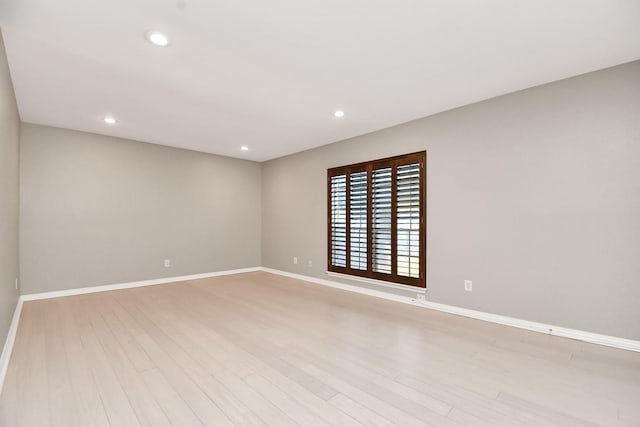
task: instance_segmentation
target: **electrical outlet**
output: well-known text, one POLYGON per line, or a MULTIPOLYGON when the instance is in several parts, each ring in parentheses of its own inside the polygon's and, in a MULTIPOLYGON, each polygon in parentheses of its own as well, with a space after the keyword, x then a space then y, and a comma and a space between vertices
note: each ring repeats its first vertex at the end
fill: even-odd
POLYGON ((472 291, 472 281, 470 280, 465 280, 464 283, 464 287, 465 291, 472 291))
POLYGON ((298 258, 294 256, 293 259, 293 264, 297 264, 298 262, 298 258))
POLYGON ((18 278, 15 278, 15 289, 18 290, 19 288, 19 282, 18 278))
POLYGON ((425 295, 423 294, 417 294, 417 300, 420 301, 425 301, 425 295))
POLYGON ((169 259, 165 259, 164 262, 164 267, 171 267, 171 260, 169 259))
POLYGON ((312 261, 310 259, 307 264, 308 267, 312 267, 313 265, 312 261))

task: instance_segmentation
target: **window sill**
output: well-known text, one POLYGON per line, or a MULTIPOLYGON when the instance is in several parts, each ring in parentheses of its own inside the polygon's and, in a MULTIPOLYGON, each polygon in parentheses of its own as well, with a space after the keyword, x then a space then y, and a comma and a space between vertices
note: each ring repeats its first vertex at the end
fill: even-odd
POLYGON ((393 283, 375 279, 367 278, 346 274, 328 271, 325 273, 330 277, 340 278, 342 279, 356 281, 368 284, 390 288, 398 289, 415 293, 420 294, 426 294, 426 288, 408 285, 398 284, 393 283))

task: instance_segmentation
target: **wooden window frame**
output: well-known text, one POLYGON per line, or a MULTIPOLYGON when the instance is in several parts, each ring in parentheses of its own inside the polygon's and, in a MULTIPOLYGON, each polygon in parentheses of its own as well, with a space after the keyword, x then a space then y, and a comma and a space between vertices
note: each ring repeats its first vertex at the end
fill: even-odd
POLYGON ((413 153, 327 169, 327 263, 328 271, 378 280, 398 284, 426 288, 426 151, 413 153), (420 163, 419 190, 419 214, 420 218, 419 243, 419 277, 416 278, 397 275, 397 183, 396 176, 398 166, 420 163), (391 214, 391 257, 392 263, 391 274, 373 272, 372 205, 372 185, 373 169, 391 167, 392 179, 391 214), (350 222, 351 216, 350 201, 350 174, 367 170, 367 270, 350 269, 351 260, 350 253, 351 246, 350 235, 351 231, 350 222), (346 258, 345 267, 339 267, 332 264, 332 230, 331 177, 345 175, 346 181, 346 258))

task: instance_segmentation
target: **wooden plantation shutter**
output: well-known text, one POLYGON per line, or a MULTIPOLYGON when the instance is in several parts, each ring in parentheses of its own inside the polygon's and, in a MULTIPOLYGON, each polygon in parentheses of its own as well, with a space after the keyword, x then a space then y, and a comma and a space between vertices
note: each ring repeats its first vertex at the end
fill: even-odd
POLYGON ((372 272, 382 274, 392 274, 392 168, 389 166, 378 166, 373 169, 372 174, 372 254, 373 261, 372 266, 372 272))
POLYGON ((396 239, 397 245, 397 275, 406 277, 420 278, 420 248, 421 244, 420 233, 421 224, 420 185, 420 162, 398 165, 396 183, 397 183, 396 200, 397 235, 396 239))
POLYGON ((425 287, 426 247, 424 218, 425 204, 424 168, 426 157, 426 151, 386 159, 329 169, 328 174, 328 267, 331 271, 405 284, 425 287))
POLYGON ((350 172, 350 189, 349 207, 350 225, 349 229, 350 233, 350 269, 367 271, 368 261, 368 220, 367 173, 366 169, 360 171, 350 172))
POLYGON ((331 183, 330 204, 331 208, 330 229, 330 264, 339 267, 346 267, 347 253, 347 242, 346 211, 347 207, 346 202, 346 175, 338 175, 331 177, 331 183))

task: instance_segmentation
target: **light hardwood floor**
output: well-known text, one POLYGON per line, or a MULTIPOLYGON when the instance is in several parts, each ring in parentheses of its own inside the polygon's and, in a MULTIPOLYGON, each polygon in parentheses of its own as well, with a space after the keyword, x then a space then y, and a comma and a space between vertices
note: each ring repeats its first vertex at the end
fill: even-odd
POLYGON ((173 284, 29 302, 25 303, 0 406, 0 426, 201 426, 258 425, 495 426, 640 426, 640 354, 535 333, 328 288, 260 272, 173 284))

